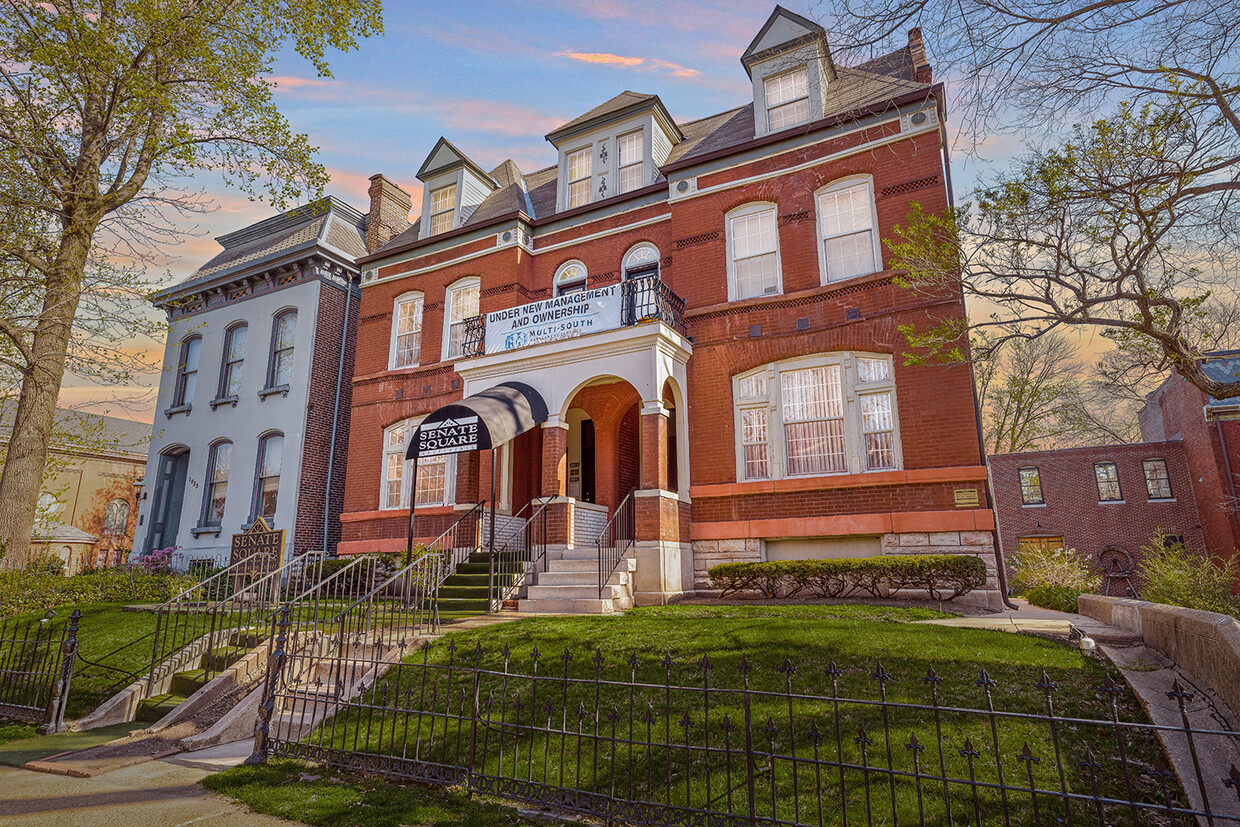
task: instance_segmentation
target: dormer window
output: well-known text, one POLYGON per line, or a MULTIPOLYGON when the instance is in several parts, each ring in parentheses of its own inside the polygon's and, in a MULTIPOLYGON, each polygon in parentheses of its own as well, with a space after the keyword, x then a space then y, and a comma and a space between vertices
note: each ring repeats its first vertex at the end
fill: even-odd
POLYGON ((456 185, 452 184, 433 191, 431 195, 431 215, 430 228, 431 234, 436 234, 453 229, 456 201, 456 185))
POLYGON ((568 154, 568 208, 582 207, 590 202, 590 194, 592 171, 592 147, 587 147, 568 154))
POLYGON ((643 149, 643 132, 640 130, 620 136, 617 141, 618 169, 618 194, 626 193, 641 187, 643 183, 644 154, 643 149))
POLYGON ((802 66, 791 71, 765 78, 765 99, 767 110, 769 131, 775 131, 810 121, 810 109, 807 67, 802 66))

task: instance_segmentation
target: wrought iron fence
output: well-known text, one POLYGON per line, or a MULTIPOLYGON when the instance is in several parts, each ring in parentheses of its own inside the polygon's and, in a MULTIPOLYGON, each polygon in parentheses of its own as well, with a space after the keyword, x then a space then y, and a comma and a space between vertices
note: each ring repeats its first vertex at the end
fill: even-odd
POLYGON ((617 507, 597 539, 596 544, 598 551, 598 579, 599 595, 602 599, 606 587, 627 553, 635 544, 635 491, 630 491, 617 507))
MULTIPOLYGON (((621 823, 652 825, 794 825, 861 824, 1006 825, 1221 824, 1240 822, 1240 770, 1205 762, 1213 747, 1240 734, 1191 726, 1185 704, 1193 698, 1177 681, 1167 692, 1180 705, 1183 727, 1150 726, 1121 683, 1108 679, 1087 697, 1063 696, 1046 672, 1030 675, 1028 687, 999 689, 986 672, 966 677, 895 678, 879 663, 864 672, 819 666, 800 670, 787 660, 778 669, 754 670, 745 658, 680 663, 672 658, 608 662, 603 655, 542 657, 536 648, 520 664, 510 651, 458 650, 452 642, 425 648, 380 675, 372 672, 312 728, 281 721, 259 732, 254 761, 284 755, 423 782, 465 786, 470 790, 621 823), (1197 770, 1180 784, 1164 758, 1164 745, 1188 752, 1197 770)), ((269 685, 265 703, 272 709, 294 708, 302 695, 277 680, 269 685)), ((279 674, 287 628, 278 633, 272 673, 279 674)))
POLYGON ((521 510, 532 509, 529 517, 517 528, 511 530, 507 540, 490 555, 488 584, 489 612, 497 612, 501 610, 505 601, 515 596, 534 574, 547 569, 547 547, 548 507, 556 498, 551 498, 541 501, 533 500, 521 510))
POLYGON ((59 617, 53 610, 38 618, 9 618, 0 620, 0 718, 44 724, 44 731, 57 732, 63 727, 64 715, 77 655, 77 638, 81 612, 75 609, 67 618, 59 617))

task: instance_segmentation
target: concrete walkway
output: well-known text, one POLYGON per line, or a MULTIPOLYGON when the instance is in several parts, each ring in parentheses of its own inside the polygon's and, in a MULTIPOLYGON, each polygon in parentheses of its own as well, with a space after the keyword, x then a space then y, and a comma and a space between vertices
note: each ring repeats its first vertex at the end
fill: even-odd
POLYGON ((194 766, 187 766, 188 762, 168 759, 150 761, 87 779, 0 767, 0 822, 7 827, 46 827, 50 825, 90 825, 94 827, 179 827, 192 824, 220 824, 259 827, 294 824, 290 821, 254 813, 234 800, 208 791, 197 784, 203 777, 237 763, 249 754, 248 746, 228 745, 195 754, 194 766), (235 755, 212 754, 227 752, 229 747, 235 755))
POLYGON ((1100 644, 1133 645, 1141 642, 1140 637, 1130 632, 1116 628, 1095 619, 1078 614, 1073 614, 1032 606, 1022 599, 1016 597, 1012 602, 1019 606, 1019 610, 1006 609, 996 613, 917 622, 926 624, 965 628, 986 629, 1039 635, 1065 639, 1070 635, 1070 627, 1075 627, 1100 644))

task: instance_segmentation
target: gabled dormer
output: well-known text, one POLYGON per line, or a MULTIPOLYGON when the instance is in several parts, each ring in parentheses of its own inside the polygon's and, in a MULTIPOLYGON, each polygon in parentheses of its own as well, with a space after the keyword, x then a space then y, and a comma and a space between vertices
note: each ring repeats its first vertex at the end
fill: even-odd
POLYGON ((755 136, 762 136, 798 126, 824 117, 824 93, 829 83, 836 81, 836 74, 827 43, 825 30, 818 24, 777 5, 774 11, 741 57, 741 61, 752 81, 754 106, 755 136))
POLYGON ((550 133, 545 138, 559 150, 557 197, 557 212, 584 206, 596 201, 634 191, 655 183, 659 174, 658 167, 666 161, 673 145, 684 139, 683 135, 657 96, 626 91, 550 133))
POLYGON ((460 227, 489 194, 498 188, 496 182, 481 168, 461 152, 445 138, 441 137, 415 176, 424 183, 420 238, 426 238, 460 227))

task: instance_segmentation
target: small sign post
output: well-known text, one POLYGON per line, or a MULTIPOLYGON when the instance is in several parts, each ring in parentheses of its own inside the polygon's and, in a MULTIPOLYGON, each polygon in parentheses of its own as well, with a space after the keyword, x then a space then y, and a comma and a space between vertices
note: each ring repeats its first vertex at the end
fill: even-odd
POLYGON ((280 567, 282 563, 285 540, 285 530, 272 530, 262 517, 258 517, 252 525, 244 532, 232 535, 230 554, 230 566, 240 563, 247 564, 238 569, 238 574, 266 574, 280 567))

